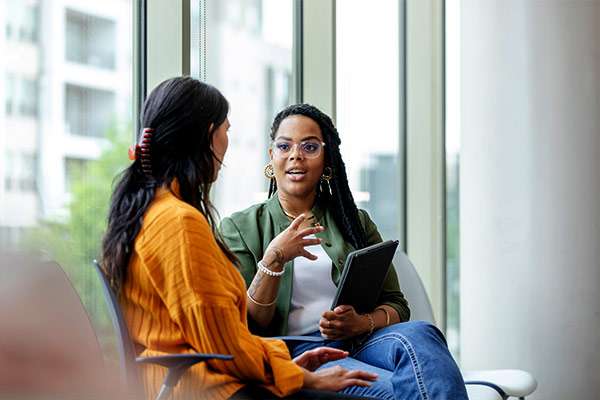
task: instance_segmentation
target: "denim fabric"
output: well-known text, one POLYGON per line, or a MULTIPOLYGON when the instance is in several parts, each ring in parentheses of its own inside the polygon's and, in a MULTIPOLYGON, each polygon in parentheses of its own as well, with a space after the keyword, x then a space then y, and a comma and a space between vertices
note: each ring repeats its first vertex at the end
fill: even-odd
MULTIPOLYGON (((445 399, 457 400, 468 399, 462 376, 448 349, 444 336, 434 325, 423 321, 412 321, 391 325, 377 331, 360 344, 349 341, 325 341, 324 345, 350 351, 349 357, 324 364, 321 368, 339 365, 348 369, 359 369, 377 373, 379 378, 369 387, 351 387, 344 390, 345 393, 369 396, 387 400, 396 399, 416 400, 445 399)), ((307 341, 291 347, 292 356, 296 357, 303 352, 323 345, 307 341)), ((318 331, 310 335, 321 335, 318 331)))

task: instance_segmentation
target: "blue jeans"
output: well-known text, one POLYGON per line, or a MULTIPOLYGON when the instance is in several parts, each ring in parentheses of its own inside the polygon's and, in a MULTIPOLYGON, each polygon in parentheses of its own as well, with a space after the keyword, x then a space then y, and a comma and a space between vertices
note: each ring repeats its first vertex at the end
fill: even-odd
MULTIPOLYGON (((344 389, 345 393, 385 399, 417 399, 421 400, 440 399, 463 400, 468 398, 460 371, 448 350, 444 336, 434 325, 423 321, 412 321, 388 326, 375 332, 358 346, 350 341, 325 341, 324 345, 347 350, 350 354, 347 358, 327 363, 319 368, 325 368, 338 365, 351 370, 358 369, 378 373, 378 379, 369 387, 354 386, 344 389)), ((290 347, 293 358, 306 351, 323 345, 319 343, 305 342, 290 347)), ((313 332, 311 336, 320 335, 320 332, 313 332)))

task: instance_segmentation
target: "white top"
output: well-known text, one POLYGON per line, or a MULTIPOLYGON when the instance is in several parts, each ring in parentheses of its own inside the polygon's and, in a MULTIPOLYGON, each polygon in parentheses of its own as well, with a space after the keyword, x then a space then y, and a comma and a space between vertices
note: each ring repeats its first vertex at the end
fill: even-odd
MULTIPOLYGON (((319 330, 318 324, 322 313, 330 308, 337 289, 332 279, 332 261, 321 245, 306 246, 307 251, 317 256, 317 260, 312 261, 304 257, 298 257, 294 259, 293 270, 293 282, 291 307, 288 319, 288 335, 301 335, 319 330)), ((314 234, 305 238, 315 238, 314 234)))

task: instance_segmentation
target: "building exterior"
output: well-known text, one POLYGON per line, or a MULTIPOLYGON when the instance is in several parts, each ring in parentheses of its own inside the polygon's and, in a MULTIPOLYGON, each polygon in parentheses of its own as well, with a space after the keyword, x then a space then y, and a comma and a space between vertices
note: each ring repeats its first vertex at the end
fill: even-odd
POLYGON ((110 129, 130 122, 132 54, 131 4, 130 0, 108 0, 100 3, 81 0, 0 0, 0 23, 4 28, 0 40, 0 49, 3 55, 0 64, 0 98, 4 100, 4 107, 0 108, 0 216, 0 245, 11 245, 17 242, 23 231, 36 225, 39 220, 59 220, 65 217, 65 205, 69 202, 70 181, 83 171, 87 162, 97 158, 106 142, 105 137, 110 129))

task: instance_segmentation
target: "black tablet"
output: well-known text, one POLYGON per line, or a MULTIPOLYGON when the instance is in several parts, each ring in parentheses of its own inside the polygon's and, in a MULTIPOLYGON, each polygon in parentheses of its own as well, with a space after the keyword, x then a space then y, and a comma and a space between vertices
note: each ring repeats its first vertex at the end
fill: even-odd
POLYGON ((362 313, 371 312, 377 305, 376 303, 380 294, 383 284, 392 262, 396 250, 399 243, 397 240, 389 240, 362 249, 351 252, 347 257, 337 291, 331 307, 332 310, 339 305, 352 305, 358 313, 362 313))

